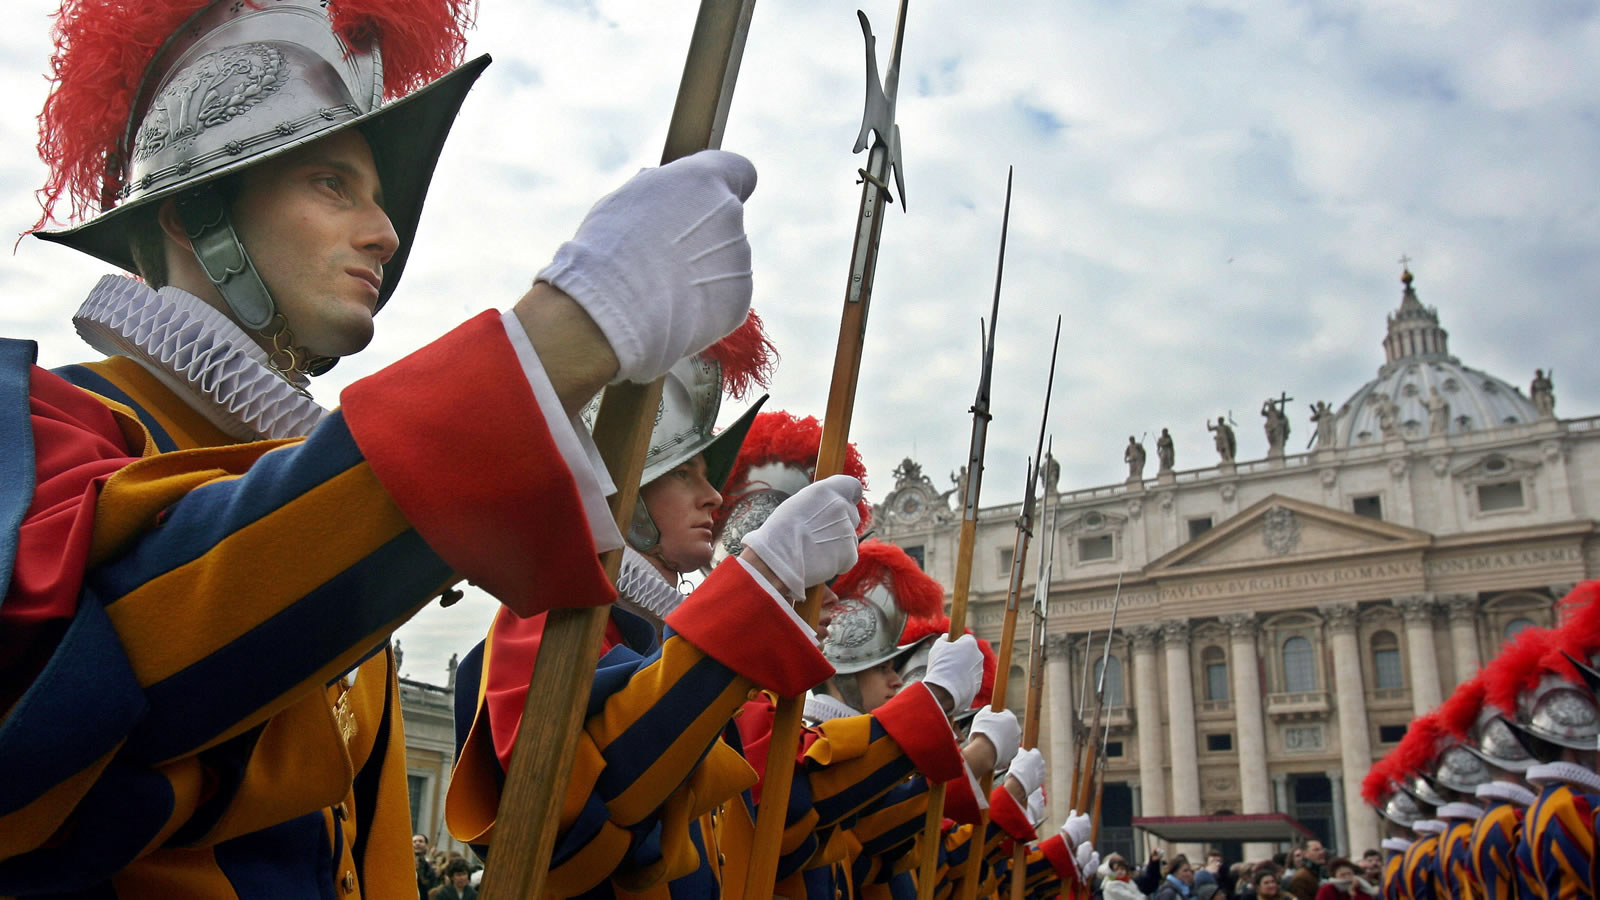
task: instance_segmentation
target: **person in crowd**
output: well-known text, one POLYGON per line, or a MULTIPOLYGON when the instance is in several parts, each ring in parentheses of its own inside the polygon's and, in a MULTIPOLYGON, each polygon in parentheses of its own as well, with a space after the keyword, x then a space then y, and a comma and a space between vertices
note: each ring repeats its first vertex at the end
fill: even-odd
POLYGON ((415 862, 419 900, 427 900, 428 893, 440 883, 440 877, 429 857, 429 839, 424 834, 413 834, 412 842, 415 862))
POLYGON ((1285 896, 1281 886, 1282 869, 1274 866, 1263 868, 1256 872, 1253 881, 1254 896, 1260 900, 1280 900, 1285 896))
POLYGON ((448 862, 442 874, 445 881, 430 892, 428 900, 477 900, 477 889, 470 884, 471 866, 464 857, 456 856, 448 862))
POLYGON ((1153 895, 1153 900, 1187 900, 1194 895, 1195 873, 1193 866, 1186 857, 1180 854, 1172 859, 1166 869, 1163 882, 1153 895))

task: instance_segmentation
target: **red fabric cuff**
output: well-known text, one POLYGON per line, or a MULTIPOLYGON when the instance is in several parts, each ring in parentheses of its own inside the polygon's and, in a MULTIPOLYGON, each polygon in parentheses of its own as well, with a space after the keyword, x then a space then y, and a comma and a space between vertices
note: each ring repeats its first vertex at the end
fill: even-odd
POLYGON ((990 796, 990 817, 992 822, 1001 828, 1011 838, 1025 842, 1036 839, 1036 832, 1028 818, 1026 811, 1015 799, 1002 783, 995 786, 990 796))
POLYGON ((919 682, 905 688, 872 714, 896 742, 920 772, 932 783, 943 783, 965 778, 965 763, 954 735, 940 705, 925 685, 919 682))
POLYGON ((554 608, 606 605, 617 597, 600 565, 577 488, 564 464, 497 313, 487 311, 396 363, 346 388, 341 397, 345 422, 376 476, 424 540, 455 572, 488 591, 522 617, 554 608))
POLYGON ((962 776, 948 782, 944 810, 944 815, 958 824, 979 825, 983 811, 980 807, 970 778, 964 772, 962 776))
POLYGON ((1063 881, 1078 880, 1078 875, 1076 865, 1071 849, 1067 845, 1065 839, 1058 833, 1039 843, 1039 848, 1054 870, 1063 881))
POLYGON ((832 676, 834 670, 816 646, 777 605, 778 601, 733 558, 725 559, 681 605, 667 616, 666 624, 694 646, 758 686, 786 697, 796 697, 832 676))

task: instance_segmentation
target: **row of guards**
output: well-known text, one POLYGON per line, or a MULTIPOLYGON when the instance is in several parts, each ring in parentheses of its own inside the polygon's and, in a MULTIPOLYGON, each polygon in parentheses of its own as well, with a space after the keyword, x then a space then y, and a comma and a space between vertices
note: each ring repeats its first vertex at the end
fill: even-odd
POLYGON ((90 290, 73 323, 101 359, 45 371, 32 341, 0 339, 0 761, 0 896, 404 897, 412 890, 404 738, 390 633, 436 597, 450 605, 468 580, 503 603, 487 636, 461 663, 457 692, 458 761, 447 802, 448 827, 488 859, 484 897, 1089 896, 1104 736, 1090 728, 1066 824, 1041 840, 1045 762, 1037 748, 1045 604, 1035 596, 1026 715, 1004 710, 1045 428, 1030 466, 999 653, 965 628, 1011 186, 977 397, 954 599, 900 549, 869 539, 864 469, 848 438, 885 210, 905 200, 896 105, 907 5, 902 1, 883 79, 866 15, 867 104, 855 151, 868 150, 829 398, 821 420, 751 407, 719 432, 720 402, 765 387, 777 357, 754 312, 743 204, 756 184, 751 162, 718 149, 752 15, 752 0, 703 0, 661 162, 601 200, 508 312, 486 312, 346 390, 332 412, 310 398, 309 380, 364 347, 403 273, 441 146, 488 57, 462 62, 475 4, 458 0, 63 0, 38 148, 50 171, 34 233, 137 276, 107 276, 90 290), (677 585, 695 571, 710 573, 687 595, 677 585))

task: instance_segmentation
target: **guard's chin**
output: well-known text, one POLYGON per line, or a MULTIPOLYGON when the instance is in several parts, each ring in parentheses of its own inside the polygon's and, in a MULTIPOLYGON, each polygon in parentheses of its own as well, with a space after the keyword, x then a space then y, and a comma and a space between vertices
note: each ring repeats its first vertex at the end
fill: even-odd
POLYGON ((328 322, 314 333, 305 336, 304 347, 315 355, 325 357, 345 357, 360 352, 370 344, 375 334, 375 324, 371 314, 364 309, 340 310, 343 314, 328 322))

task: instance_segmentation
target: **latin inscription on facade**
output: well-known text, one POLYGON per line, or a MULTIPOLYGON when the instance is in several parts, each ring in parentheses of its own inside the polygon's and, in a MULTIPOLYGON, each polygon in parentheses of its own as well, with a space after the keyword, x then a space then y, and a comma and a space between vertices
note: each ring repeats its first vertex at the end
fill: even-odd
MULTIPOLYGON (((1211 598, 1288 592, 1310 588, 1333 587, 1404 578, 1429 578, 1463 574, 1584 563, 1582 551, 1578 546, 1569 546, 1462 555, 1433 560, 1411 559, 1355 564, 1303 571, 1245 576, 1220 580, 1161 586, 1157 590, 1124 591, 1118 608, 1123 612, 1211 598)), ((1050 616, 1077 616, 1109 613, 1113 606, 1113 594, 1094 597, 1050 602, 1050 616)), ((999 603, 975 617, 981 624, 997 624, 1003 616, 999 603)))

